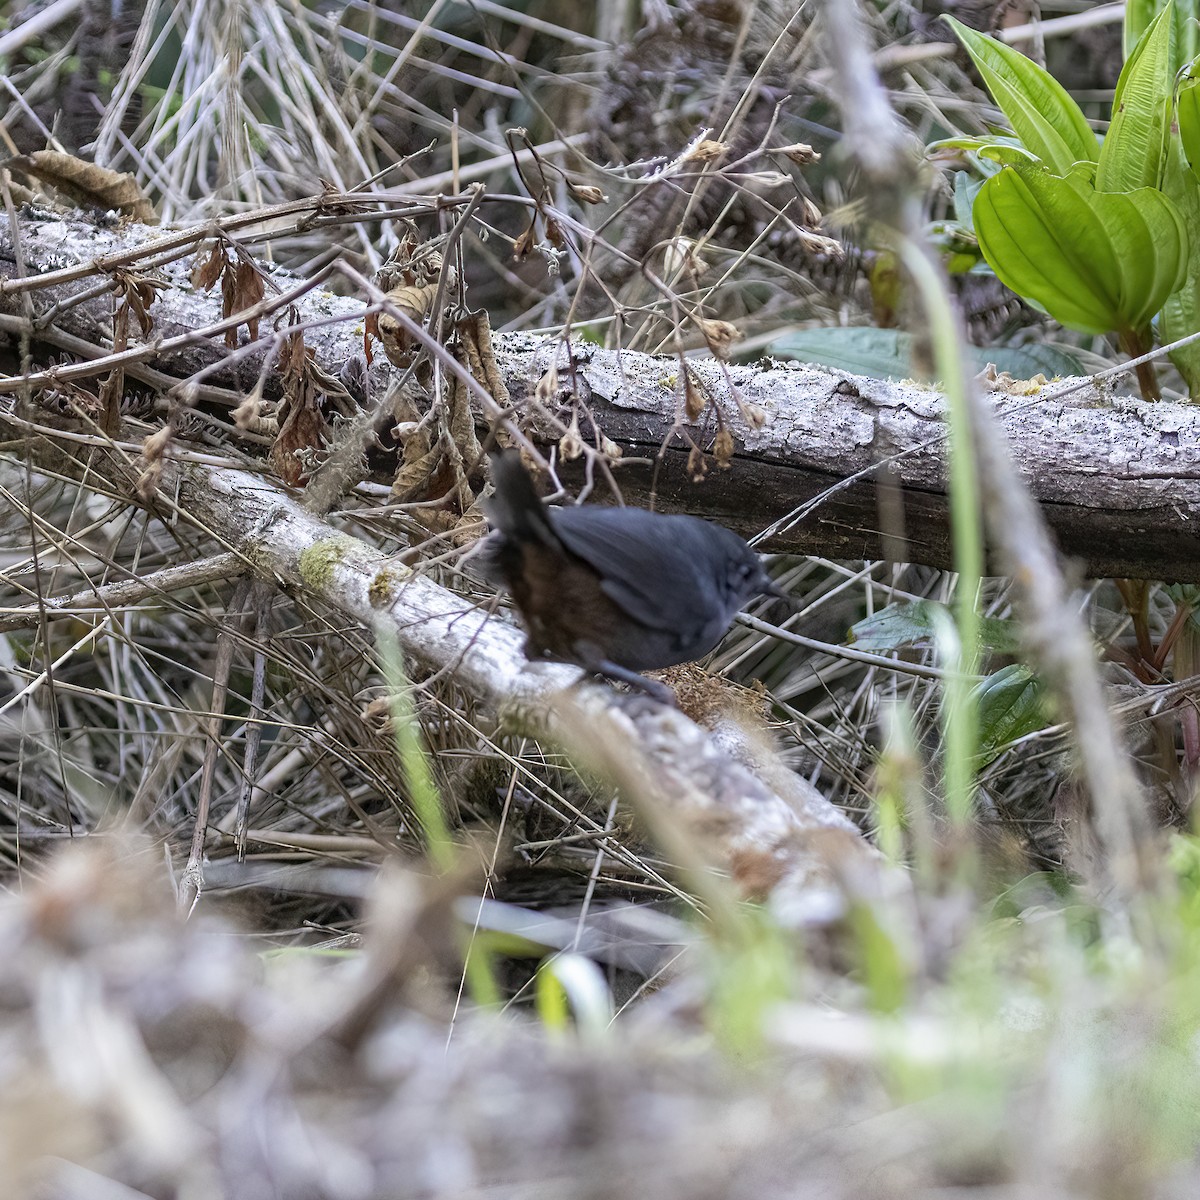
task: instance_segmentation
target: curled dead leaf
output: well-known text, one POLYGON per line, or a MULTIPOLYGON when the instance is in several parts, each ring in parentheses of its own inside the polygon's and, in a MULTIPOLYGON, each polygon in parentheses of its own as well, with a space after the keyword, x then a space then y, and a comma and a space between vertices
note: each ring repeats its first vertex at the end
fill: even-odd
POLYGON ((722 361, 729 361, 733 342, 741 336, 739 329, 730 322, 707 319, 700 319, 699 326, 711 352, 722 361))
POLYGON ((715 437, 712 454, 719 469, 729 469, 735 454, 735 443, 732 434, 726 429, 721 429, 715 437))
POLYGON ((727 153, 729 148, 727 143, 711 139, 704 139, 686 153, 682 160, 686 162, 698 162, 705 163, 717 161, 727 153))
POLYGON ((692 421, 698 420, 708 404, 708 398, 697 380, 694 380, 690 372, 684 372, 684 404, 686 417, 692 421))
POLYGON ((172 431, 169 424, 149 435, 142 442, 142 455, 143 461, 149 464, 157 461, 165 455, 172 439, 172 431))
POLYGON ((527 228, 513 243, 512 254, 513 260, 519 262, 528 257, 534 247, 536 239, 535 224, 532 219, 527 228))
POLYGON ((153 329, 153 319, 149 311, 156 297, 158 291, 166 288, 167 283, 165 279, 155 277, 126 268, 119 267, 112 270, 113 286, 123 303, 136 318, 143 337, 153 329))
MULTIPOLYGON (((231 316, 235 312, 246 312, 253 309, 262 302, 265 295, 265 284, 263 276, 253 262, 240 258, 234 270, 235 285, 234 308, 227 316, 231 316)), ((246 321, 250 341, 258 341, 260 317, 251 315, 246 321)))
POLYGON ((74 203, 95 208, 115 210, 135 221, 145 224, 158 224, 159 219, 154 207, 132 174, 112 170, 59 151, 43 150, 10 159, 4 165, 51 186, 74 203))
POLYGON ((580 457, 583 452, 583 443, 580 436, 577 416, 573 416, 572 420, 567 430, 559 440, 559 451, 562 458, 568 461, 572 461, 580 457))
POLYGON ((780 153, 796 164, 802 166, 820 161, 821 154, 815 151, 811 145, 803 143, 795 143, 776 148, 774 153, 780 153))
POLYGON ((538 402, 543 405, 549 405, 557 399, 559 388, 559 380, 556 366, 552 363, 544 374, 539 379, 535 389, 535 396, 538 402))
POLYGON ((568 190, 573 197, 586 204, 595 205, 606 202, 608 197, 599 187, 592 185, 577 184, 568 179, 567 184, 568 190))
POLYGON ((206 291, 210 290, 220 278, 223 270, 227 263, 227 257, 223 246, 218 242, 214 242, 205 258, 198 255, 190 276, 193 287, 206 291))

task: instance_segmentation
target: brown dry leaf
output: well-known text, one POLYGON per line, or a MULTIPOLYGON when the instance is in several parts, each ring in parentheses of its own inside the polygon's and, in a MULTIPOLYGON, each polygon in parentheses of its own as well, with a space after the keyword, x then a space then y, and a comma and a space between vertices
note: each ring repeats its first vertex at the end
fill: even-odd
MULTIPOLYGON (((228 265, 221 275, 222 303, 222 318, 228 318, 238 310, 235 300, 237 288, 236 276, 235 271, 228 265)), ((224 341, 227 348, 234 349, 238 344, 236 325, 225 330, 224 341)))
POLYGON ((120 400, 124 394, 125 372, 118 366, 110 372, 101 383, 98 393, 100 404, 100 427, 104 433, 110 436, 115 435, 119 428, 120 400))
POLYGON ((43 150, 9 160, 4 166, 31 176, 52 187, 77 204, 118 211, 133 220, 146 224, 158 224, 158 214, 133 175, 115 171, 58 151, 43 150))
MULTIPOLYGON (((290 486, 299 486, 307 471, 304 459, 311 453, 324 447, 328 425, 319 403, 319 394, 312 369, 312 352, 305 346, 303 333, 297 330, 284 338, 279 357, 279 366, 284 396, 279 408, 279 429, 270 452, 270 462, 277 472, 290 486)), ((296 325, 300 319, 293 308, 289 314, 289 324, 296 325)))
POLYGON ((692 421, 697 421, 709 403, 709 397, 700 380, 693 377, 690 371, 685 370, 684 377, 684 404, 686 417, 692 421))
POLYGON ((569 193, 584 204, 595 205, 606 202, 608 197, 599 187, 592 185, 576 184, 567 178, 566 182, 569 193))
MULTIPOLYGON (((220 279, 222 294, 222 318, 227 319, 238 313, 253 309, 264 299, 266 287, 265 278, 253 261, 218 241, 214 243, 206 258, 197 260, 190 276, 194 287, 208 292, 220 279)), ((254 316, 245 320, 250 341, 257 341, 261 317, 254 316)), ((236 325, 226 330, 224 340, 227 347, 233 350, 238 344, 236 325)))
POLYGON ((363 333, 363 350, 367 368, 373 364, 373 350, 372 339, 380 336, 378 322, 379 313, 371 312, 365 319, 363 333))
POLYGON ((281 424, 270 452, 270 462, 282 479, 291 486, 299 486, 308 471, 300 451, 320 449, 324 444, 327 423, 319 410, 315 397, 306 397, 289 403, 286 417, 281 424))
POLYGON ((702 451, 694 444, 689 451, 687 467, 690 476, 693 483, 701 483, 704 479, 708 468, 702 451))
MULTIPOLYGON (((148 311, 158 290, 166 284, 127 268, 117 268, 112 273, 113 289, 120 298, 113 315, 112 351, 119 354, 128 348, 130 314, 136 315, 143 337, 149 333, 154 323, 148 311)), ((119 425, 120 405, 125 389, 125 371, 118 365, 106 376, 99 390, 100 412, 100 425, 103 431, 110 436, 116 433, 119 425)))
POLYGON ((257 390, 246 396, 233 412, 232 416, 237 429, 255 432, 261 432, 263 404, 261 394, 257 390))
POLYGON ((519 262, 527 258, 534 246, 536 237, 535 230, 535 222, 532 218, 527 228, 514 242, 512 250, 512 256, 514 260, 519 262))
POLYGON ((705 163, 717 161, 726 154, 729 148, 728 144, 712 139, 705 139, 699 143, 686 154, 683 161, 688 162, 698 162, 705 163))
POLYGON ((552 363, 539 380, 535 388, 535 398, 541 405, 549 405, 556 401, 559 388, 559 383, 557 367, 552 363))
POLYGON ((208 292, 216 284, 227 264, 227 257, 224 247, 218 242, 213 242, 206 259, 201 260, 199 254, 190 276, 193 287, 208 292))
MULTIPOLYGON (((428 529, 444 533, 457 528, 463 515, 477 506, 476 495, 467 473, 476 468, 483 455, 475 430, 472 389, 466 380, 456 376, 432 414, 424 414, 424 399, 419 404, 411 397, 400 398, 392 409, 403 441, 402 462, 392 485, 392 496, 399 502, 442 500, 442 508, 420 508, 411 514, 428 529)), ((510 399, 492 349, 490 328, 486 311, 464 315, 455 325, 453 338, 447 345, 475 381, 492 396, 499 407, 507 407, 510 399)))
POLYGON ((511 398, 494 353, 489 318, 485 310, 467 315, 458 322, 456 331, 460 339, 467 366, 472 376, 491 396, 500 410, 510 407, 511 398))
POLYGON ((583 444, 579 431, 578 417, 575 413, 567 430, 559 440, 559 453, 564 460, 571 461, 580 457, 583 452, 583 444))
POLYGON ((815 151, 811 145, 803 143, 796 143, 776 148, 775 153, 780 153, 801 167, 821 160, 821 154, 815 151))
POLYGON ((173 435, 172 427, 168 424, 144 439, 142 446, 142 460, 145 466, 136 486, 139 497, 143 503, 148 503, 156 492, 162 475, 164 464, 173 435))
POLYGON ((700 319, 699 326, 711 352, 721 361, 729 362, 733 342, 741 336, 740 330, 730 322, 707 319, 700 319))
MULTIPOLYGON (((265 283, 262 275, 252 262, 240 259, 234 271, 235 281, 235 312, 250 310, 257 306, 265 297, 265 283)), ((249 317, 246 323, 250 340, 258 341, 260 317, 249 317)))
MULTIPOLYGON (((374 324, 388 360, 395 366, 403 369, 412 364, 413 340, 405 325, 387 312, 380 312, 374 324)), ((403 285, 388 291, 388 299, 410 320, 419 326, 424 322, 437 295, 438 283, 434 282, 423 286, 403 285)))
MULTIPOLYGON (((254 265, 246 260, 238 259, 237 264, 228 263, 221 276, 222 292, 222 316, 226 319, 255 307, 263 299, 265 288, 262 276, 254 265)), ((225 343, 228 348, 236 348, 238 344, 237 328, 236 324, 225 331, 225 343)), ((251 317, 246 322, 250 341, 258 340, 259 317, 251 317)))
POLYGON ((388 293, 388 299, 412 321, 419 325, 425 321, 435 300, 438 290, 438 283, 434 281, 424 286, 400 286, 388 293))
POLYGON ((726 429, 721 429, 715 438, 712 452, 718 468, 726 470, 730 468, 736 449, 733 435, 726 429))
POLYGON ((143 336, 149 334, 153 327, 153 319, 150 314, 149 310, 157 296, 157 292, 166 288, 166 280, 156 279, 128 268, 118 267, 111 272, 114 290, 121 296, 123 308, 126 305, 136 318, 143 336))

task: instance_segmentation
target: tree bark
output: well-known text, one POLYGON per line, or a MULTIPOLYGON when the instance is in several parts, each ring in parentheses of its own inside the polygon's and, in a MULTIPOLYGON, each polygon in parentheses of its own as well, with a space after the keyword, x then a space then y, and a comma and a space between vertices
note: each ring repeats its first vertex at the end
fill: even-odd
MULTIPOLYGON (((919 384, 881 382, 795 363, 724 366, 708 359, 687 359, 687 371, 711 403, 695 423, 683 418, 681 359, 611 351, 576 342, 572 359, 558 342, 515 333, 496 338, 497 358, 514 402, 532 409, 531 396, 551 362, 559 368, 559 416, 577 402, 628 458, 652 461, 625 466, 617 475, 627 501, 710 516, 747 534, 773 529, 762 549, 839 558, 885 558, 950 568, 942 395, 919 384), (698 484, 689 469, 690 442, 710 448, 720 422, 734 435, 736 452, 728 469, 710 468, 698 484), (742 414, 758 410, 764 421, 754 429, 742 414)), ((1063 553, 1079 561, 1085 574, 1200 582, 1200 407, 1119 397, 1080 380, 1037 387, 1022 384, 990 393, 1019 472, 1038 501, 1063 553)), ((19 216, 20 255, 10 227, 0 228, 0 325, 15 341, 28 336, 34 371, 66 352, 77 362, 55 369, 57 379, 86 381, 100 373, 86 361, 110 353, 112 298, 104 288, 115 266, 159 269, 166 284, 151 307, 155 328, 121 360, 127 375, 159 387, 205 374, 191 398, 214 410, 235 405, 259 380, 271 320, 263 320, 263 346, 249 345, 244 324, 235 355, 219 339, 196 333, 221 323, 219 292, 196 292, 187 272, 207 228, 169 234, 139 226, 101 227, 79 217, 19 216)), ((301 320, 325 322, 306 330, 306 342, 331 374, 361 351, 363 302, 314 288, 295 302, 301 320)), ((388 368, 379 355, 371 376, 374 389, 385 385, 388 368)), ((549 422, 533 422, 544 443, 558 439, 549 422)), ((285 293, 298 283, 278 271, 272 276, 285 293)), ((0 380, 0 394, 19 391, 20 380, 0 380)), ((563 479, 578 483, 578 476, 567 463, 563 479)))

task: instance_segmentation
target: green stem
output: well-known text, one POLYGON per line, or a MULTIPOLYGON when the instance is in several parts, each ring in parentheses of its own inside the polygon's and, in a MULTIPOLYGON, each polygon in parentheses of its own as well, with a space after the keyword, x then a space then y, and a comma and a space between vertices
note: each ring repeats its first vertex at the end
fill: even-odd
POLYGON ((977 605, 984 567, 983 527, 974 463, 973 428, 969 398, 969 372, 964 351, 964 339, 941 274, 924 249, 906 238, 900 242, 901 259, 918 289, 929 325, 936 369, 947 398, 949 426, 949 487, 954 564, 958 574, 955 609, 958 644, 946 680, 943 707, 946 751, 945 784, 948 809, 954 825, 962 831, 972 817, 975 786, 974 762, 978 743, 978 708, 972 685, 979 658, 980 623, 977 605))
MULTIPOLYGON (((1149 330, 1121 330, 1118 335, 1120 349, 1131 358, 1138 358, 1149 352, 1153 345, 1153 339, 1149 330)), ((1135 368, 1136 376, 1142 397, 1149 402, 1161 399, 1161 392, 1158 385, 1153 360, 1138 364, 1135 368)))

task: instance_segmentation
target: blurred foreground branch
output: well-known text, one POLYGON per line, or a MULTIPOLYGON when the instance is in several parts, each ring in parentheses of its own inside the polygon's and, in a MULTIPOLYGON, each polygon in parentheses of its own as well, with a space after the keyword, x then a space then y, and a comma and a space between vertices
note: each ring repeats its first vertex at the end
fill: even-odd
MULTIPOLYGON (((257 475, 210 461, 167 461, 151 504, 162 520, 179 522, 215 539, 242 570, 335 608, 370 628, 388 628, 411 665, 447 678, 473 698, 477 714, 494 718, 503 729, 553 741, 598 777, 616 781, 659 822, 688 832, 708 862, 731 874, 741 894, 770 900, 787 921, 822 924, 842 916, 847 895, 894 893, 901 883, 845 816, 804 781, 776 765, 769 751, 756 752, 745 737, 731 754, 728 736, 719 743, 683 714, 584 680, 576 667, 525 661, 519 630, 390 556, 307 512, 288 492, 257 475)), ((33 462, 135 502, 143 467, 124 440, 105 446, 102 440, 31 428, 7 398, 0 398, 0 430, 7 439, 26 434, 33 462)))

